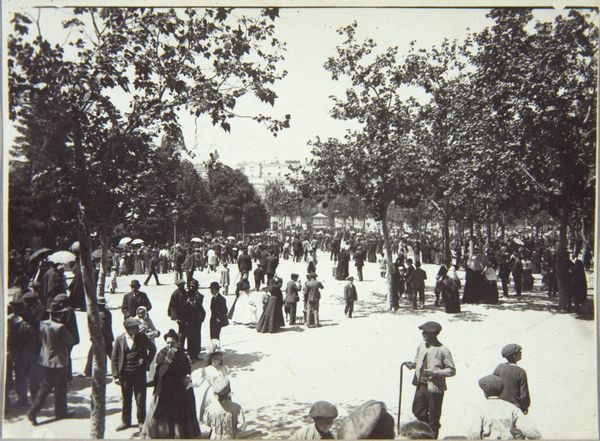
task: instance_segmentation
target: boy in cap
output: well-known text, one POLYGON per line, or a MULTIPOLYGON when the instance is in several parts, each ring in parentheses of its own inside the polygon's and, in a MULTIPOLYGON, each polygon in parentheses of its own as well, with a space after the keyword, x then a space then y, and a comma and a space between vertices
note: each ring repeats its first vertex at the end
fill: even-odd
POLYGON ((479 414, 475 417, 468 434, 468 439, 539 439, 541 435, 519 408, 508 402, 499 398, 505 385, 504 381, 499 377, 495 375, 489 375, 479 380, 479 385, 484 392, 486 401, 482 406, 479 414))
POLYGON ((355 285, 353 283, 354 278, 350 275, 347 279, 348 283, 344 288, 344 293, 345 307, 344 312, 347 318, 352 318, 352 312, 353 314, 354 303, 357 299, 357 293, 355 285))
POLYGON ((504 383, 504 389, 500 397, 504 400, 510 402, 522 410, 524 414, 528 414, 528 409, 530 405, 530 398, 526 371, 516 364, 522 357, 522 347, 516 344, 508 344, 502 349, 501 354, 507 361, 507 363, 502 363, 494 370, 493 374, 503 379, 504 383))
POLYGON ((297 304, 299 300, 299 288, 298 279, 299 275, 295 273, 291 273, 291 280, 287 283, 286 288, 286 295, 284 301, 284 309, 285 313, 290 325, 295 325, 296 322, 297 304))
POLYGON ((152 306, 147 296, 144 292, 139 291, 140 285, 140 281, 133 279, 130 284, 132 291, 124 295, 121 309, 125 319, 131 317, 135 317, 138 306, 144 306, 149 311, 151 310, 152 306))
POLYGON ((330 430, 333 425, 333 421, 338 415, 337 408, 332 404, 326 401, 316 401, 311 407, 309 415, 313 420, 313 423, 297 430, 292 437, 292 439, 308 440, 323 439, 334 439, 334 437, 330 430))
POLYGON ((421 421, 428 423, 437 439, 440 427, 441 409, 446 387, 446 378, 454 376, 456 372, 455 366, 450 352, 437 338, 442 328, 439 323, 431 321, 419 326, 422 331, 424 341, 418 346, 414 362, 407 363, 408 369, 416 369, 412 384, 417 387, 413 403, 413 414, 421 421))

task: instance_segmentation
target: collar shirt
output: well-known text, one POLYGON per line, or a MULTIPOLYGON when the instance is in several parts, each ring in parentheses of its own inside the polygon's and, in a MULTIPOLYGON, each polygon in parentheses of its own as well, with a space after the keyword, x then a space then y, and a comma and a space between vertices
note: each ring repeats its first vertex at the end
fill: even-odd
POLYGON ((431 344, 427 344, 423 341, 418 347, 416 356, 414 361, 416 366, 415 373, 413 380, 413 385, 417 385, 422 379, 423 371, 427 369, 432 372, 431 376, 426 379, 429 393, 443 393, 446 389, 446 378, 456 375, 456 368, 451 353, 445 346, 438 342, 431 344))
POLYGON ((521 410, 512 404, 497 397, 489 397, 482 405, 479 413, 473 421, 468 433, 468 439, 538 439, 542 436, 521 410))

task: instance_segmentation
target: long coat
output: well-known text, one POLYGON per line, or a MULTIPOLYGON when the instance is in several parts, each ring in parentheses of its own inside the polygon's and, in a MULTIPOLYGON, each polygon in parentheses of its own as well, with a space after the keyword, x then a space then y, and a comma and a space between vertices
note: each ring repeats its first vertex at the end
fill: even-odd
POLYGON ((152 306, 146 294, 140 291, 138 291, 136 295, 133 291, 128 293, 124 296, 121 309, 125 319, 131 317, 135 317, 138 306, 144 306, 148 312, 151 310, 152 306))
POLYGON ((182 320, 182 315, 183 309, 187 299, 187 292, 182 288, 177 288, 171 295, 168 307, 168 316, 173 320, 182 320))
POLYGON ((74 338, 69 332, 66 326, 61 323, 56 322, 52 320, 45 320, 40 323, 40 337, 42 344, 39 360, 39 364, 44 367, 53 368, 67 368, 69 365, 69 349, 75 342, 74 338))

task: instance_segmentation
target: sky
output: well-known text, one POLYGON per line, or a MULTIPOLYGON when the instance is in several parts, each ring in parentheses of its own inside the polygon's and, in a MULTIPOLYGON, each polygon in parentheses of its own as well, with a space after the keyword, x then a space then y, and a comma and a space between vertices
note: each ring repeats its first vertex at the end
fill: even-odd
MULTIPOLYGON (((286 43, 285 59, 280 66, 288 72, 288 76, 273 86, 278 96, 274 108, 255 99, 243 99, 239 113, 250 114, 262 113, 281 118, 286 114, 291 114, 291 127, 282 131, 275 137, 263 126, 249 120, 238 119, 231 122, 231 133, 226 133, 219 127, 213 127, 208 117, 181 116, 181 124, 186 145, 195 155, 194 163, 206 159, 209 153, 217 150, 222 163, 233 166, 245 161, 304 160, 310 156, 310 147, 307 142, 316 138, 341 137, 347 129, 355 127, 352 123, 331 119, 332 102, 330 95, 342 96, 347 85, 341 81, 333 81, 323 66, 328 57, 335 55, 335 49, 342 41, 336 30, 355 21, 358 23, 358 41, 371 37, 382 50, 391 46, 398 46, 400 55, 407 53, 410 41, 415 40, 417 47, 429 48, 447 39, 464 39, 469 30, 475 33, 492 23, 485 16, 488 10, 451 8, 445 9, 377 8, 284 8, 280 10, 280 17, 275 21, 276 37, 286 43)), ((59 9, 47 9, 42 12, 42 32, 58 40, 65 39, 60 24, 68 15, 68 11, 59 9)), ((556 12, 543 11, 536 13, 542 18, 550 18, 556 12)), ((3 24, 7 27, 11 11, 3 11, 3 24)), ((15 132, 8 127, 5 140, 9 144, 15 132)), ((246 9, 235 9, 235 15, 256 13, 246 9)))

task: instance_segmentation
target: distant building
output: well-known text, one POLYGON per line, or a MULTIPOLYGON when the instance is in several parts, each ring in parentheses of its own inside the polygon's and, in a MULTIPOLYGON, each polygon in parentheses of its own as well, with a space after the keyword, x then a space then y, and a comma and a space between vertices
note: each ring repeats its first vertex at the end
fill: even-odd
POLYGON ((271 162, 243 162, 238 164, 236 168, 242 172, 246 176, 261 198, 265 196, 265 188, 269 182, 277 182, 283 184, 286 189, 291 190, 293 189, 286 176, 293 173, 290 167, 297 167, 304 164, 302 161, 290 160, 283 161, 275 160, 271 162))

